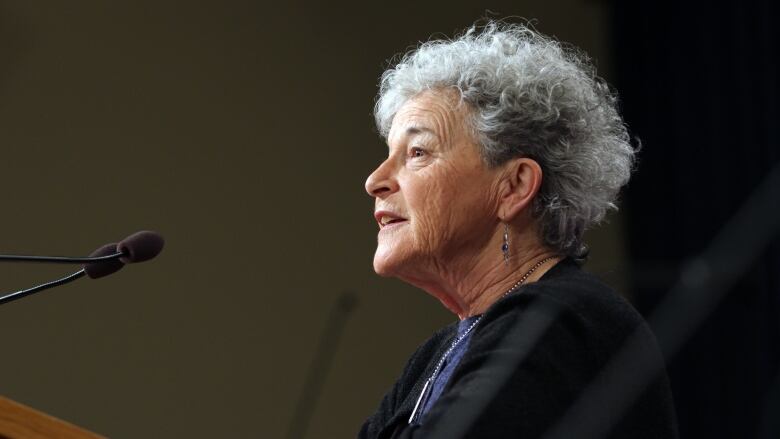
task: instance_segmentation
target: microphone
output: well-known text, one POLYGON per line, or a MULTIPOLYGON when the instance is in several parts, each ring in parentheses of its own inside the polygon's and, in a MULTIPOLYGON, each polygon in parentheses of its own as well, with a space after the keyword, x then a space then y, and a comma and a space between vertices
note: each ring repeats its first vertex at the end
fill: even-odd
POLYGON ((164 245, 164 240, 161 235, 151 231, 141 231, 133 234, 116 244, 115 243, 107 244, 95 251, 87 257, 96 261, 84 265, 84 269, 86 273, 90 278, 94 279, 109 275, 123 268, 125 264, 141 262, 154 258, 160 253, 164 245), (111 259, 101 259, 107 257, 111 259))
POLYGON ((151 231, 139 231, 129 236, 117 244, 116 250, 123 255, 119 259, 124 263, 131 263, 142 262, 156 257, 161 251, 164 245, 164 240, 161 235, 151 231))
POLYGON ((0 262, 24 262, 47 263, 62 263, 66 264, 75 263, 88 263, 120 258, 125 258, 124 263, 141 262, 152 258, 159 254, 164 245, 164 239, 158 233, 151 231, 140 231, 129 236, 115 245, 113 254, 108 252, 98 255, 97 254, 103 247, 97 250, 91 255, 87 257, 40 256, 20 255, 4 255, 0 254, 0 262))
MULTIPOLYGON (((83 269, 87 276, 92 279, 96 279, 113 273, 123 268, 125 264, 121 261, 121 257, 113 257, 115 258, 84 264, 83 269)), ((105 256, 115 256, 117 253, 117 243, 110 243, 99 248, 90 254, 88 258, 97 258, 105 256)))
POLYGON ((0 305, 32 294, 40 291, 71 282, 86 275, 93 279, 110 275, 123 268, 125 264, 145 261, 154 258, 161 252, 164 245, 164 239, 158 233, 150 231, 141 231, 133 234, 118 243, 105 244, 86 257, 37 256, 19 255, 0 255, 0 261, 48 263, 76 263, 83 264, 82 269, 62 278, 27 289, 0 296, 0 305))

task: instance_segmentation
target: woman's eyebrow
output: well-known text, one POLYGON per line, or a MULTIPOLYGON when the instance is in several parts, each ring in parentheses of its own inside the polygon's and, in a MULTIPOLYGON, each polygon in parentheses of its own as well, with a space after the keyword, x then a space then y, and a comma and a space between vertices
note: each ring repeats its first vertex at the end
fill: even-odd
MULTIPOLYGON (((411 137, 424 134, 428 134, 433 136, 437 139, 439 139, 438 134, 432 129, 424 126, 416 125, 412 125, 405 129, 402 136, 399 140, 404 142, 408 142, 408 139, 411 137)), ((391 142, 387 141, 387 145, 389 149, 391 146, 391 142)))
POLYGON ((431 129, 423 126, 419 126, 415 125, 416 126, 411 126, 406 129, 405 133, 407 136, 425 133, 429 133, 435 135, 437 134, 431 129))
POLYGON ((440 140, 438 133, 434 130, 430 128, 423 126, 418 125, 414 125, 407 128, 404 133, 404 138, 408 139, 411 137, 425 134, 430 135, 439 140, 440 140))

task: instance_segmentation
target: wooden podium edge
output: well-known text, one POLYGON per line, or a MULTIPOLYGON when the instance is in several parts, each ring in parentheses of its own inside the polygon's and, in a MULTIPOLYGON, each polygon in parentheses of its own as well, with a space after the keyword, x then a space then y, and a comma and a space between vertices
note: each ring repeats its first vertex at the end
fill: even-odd
POLYGON ((1 396, 0 397, 0 439, 46 439, 50 438, 73 439, 105 439, 105 437, 94 433, 62 420, 1 396))

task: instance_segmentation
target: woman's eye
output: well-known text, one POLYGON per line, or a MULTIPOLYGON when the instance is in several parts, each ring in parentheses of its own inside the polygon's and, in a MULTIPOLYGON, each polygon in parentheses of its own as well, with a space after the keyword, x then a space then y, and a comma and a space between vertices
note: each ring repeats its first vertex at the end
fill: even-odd
POLYGON ((410 157, 414 158, 421 157, 425 155, 425 151, 422 149, 418 147, 414 147, 410 149, 410 154, 409 152, 410 157))

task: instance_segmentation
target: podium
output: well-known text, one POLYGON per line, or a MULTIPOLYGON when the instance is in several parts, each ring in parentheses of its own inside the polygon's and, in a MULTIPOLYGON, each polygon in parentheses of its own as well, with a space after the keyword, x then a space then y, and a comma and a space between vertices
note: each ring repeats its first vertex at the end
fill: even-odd
POLYGON ((52 438, 65 439, 105 439, 105 437, 91 432, 21 404, 0 396, 0 439, 48 439, 52 438))

